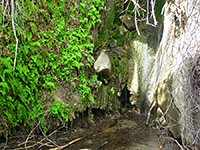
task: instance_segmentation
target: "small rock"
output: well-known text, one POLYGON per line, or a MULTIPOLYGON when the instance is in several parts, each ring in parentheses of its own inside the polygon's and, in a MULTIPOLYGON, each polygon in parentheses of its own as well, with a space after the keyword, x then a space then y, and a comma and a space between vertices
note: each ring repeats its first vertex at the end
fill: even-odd
MULTIPOLYGON (((93 141, 92 140, 88 140, 84 143, 91 144, 93 144, 93 141)), ((85 150, 86 150, 86 149, 85 148, 85 150)))
POLYGON ((119 55, 120 53, 121 55, 123 51, 122 48, 118 47, 111 49, 114 50, 112 51, 119 55))
POLYGON ((133 16, 125 14, 126 15, 123 15, 119 17, 129 31, 135 30, 135 24, 133 16))

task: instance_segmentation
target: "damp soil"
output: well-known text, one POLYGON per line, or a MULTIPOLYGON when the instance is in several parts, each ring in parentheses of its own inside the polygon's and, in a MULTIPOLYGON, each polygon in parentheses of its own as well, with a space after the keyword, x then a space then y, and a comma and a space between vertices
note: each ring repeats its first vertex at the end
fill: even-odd
POLYGON ((145 126, 146 116, 144 115, 140 115, 132 113, 127 113, 122 115, 114 115, 116 116, 107 118, 103 117, 98 118, 95 122, 89 123, 84 122, 78 123, 69 131, 63 128, 55 131, 50 134, 52 136, 47 136, 45 137, 41 135, 31 134, 27 141, 27 136, 22 136, 14 137, 8 141, 7 149, 25 149, 25 141, 26 143, 26 148, 31 150, 38 149, 44 150, 57 147, 58 146, 69 144, 69 145, 62 149, 67 150, 160 150, 158 149, 167 150, 179 150, 179 146, 172 141, 167 141, 163 132, 157 131, 151 126, 145 126))
MULTIPOLYGON (((89 135, 89 136, 65 148, 65 150, 160 150, 158 149, 167 150, 179 150, 179 148, 176 144, 171 141, 167 141, 167 139, 163 139, 160 135, 163 133, 156 131, 153 127, 149 126, 146 126, 145 122, 146 120, 146 116, 144 115, 138 115, 130 113, 128 114, 122 115, 117 118, 114 120, 107 119, 98 124, 94 125, 89 131, 87 130, 86 130, 82 132, 89 135), (103 129, 107 128, 108 126, 109 128, 97 134, 90 135, 96 130, 98 132, 100 128, 103 129)), ((70 140, 67 142, 71 141, 76 138, 74 138, 70 140)))

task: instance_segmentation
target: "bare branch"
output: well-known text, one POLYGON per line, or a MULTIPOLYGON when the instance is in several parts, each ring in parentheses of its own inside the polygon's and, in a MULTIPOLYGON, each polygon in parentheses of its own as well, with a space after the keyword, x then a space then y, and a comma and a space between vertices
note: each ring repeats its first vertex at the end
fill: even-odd
POLYGON ((5 150, 8 143, 8 137, 6 137, 6 141, 4 146, 2 150, 5 150))
POLYGON ((135 26, 138 33, 139 36, 140 34, 137 23, 137 14, 135 12, 135 26))
POLYGON ((32 134, 35 129, 39 126, 40 122, 40 120, 37 125, 32 129, 25 141, 25 149, 27 150, 27 143, 31 134, 32 134))
MULTIPOLYGON (((128 4, 128 5, 125 10, 124 10, 120 13, 123 13, 127 11, 131 2, 131 0, 128 4)), ((128 0, 125 2, 126 3, 128 0)))
POLYGON ((47 140, 55 146, 59 146, 58 145, 47 137, 43 132, 41 126, 39 126, 39 128, 46 140, 47 140))
MULTIPOLYGON (((184 149, 177 140, 171 137, 166 137, 166 138, 171 140, 175 142, 180 148, 181 150, 185 150, 184 149)), ((188 150, 189 150, 189 149, 188 148, 188 150)))
POLYGON ((14 4, 14 0, 11 0, 11 11, 12 25, 13 30, 16 42, 15 55, 14 61, 13 74, 14 76, 14 73, 16 65, 16 61, 18 48, 18 38, 17 38, 15 25, 14 16, 15 9, 14 4))
POLYGON ((19 5, 19 4, 18 0, 16 0, 16 6, 19 10, 21 14, 24 14, 21 9, 19 5))
MULTIPOLYGON (((151 2, 148 1, 150 0, 147 0, 147 8, 146 10, 140 6, 139 1, 140 0, 130 0, 128 4, 128 5, 125 10, 120 13, 122 13, 128 11, 129 6, 131 2, 133 3, 134 7, 131 13, 132 13, 136 14, 134 15, 135 21, 135 26, 138 34, 140 35, 140 33, 137 22, 140 21, 145 21, 146 19, 146 24, 149 25, 154 26, 152 27, 156 27, 157 23, 156 17, 155 14, 155 6, 156 0, 151 0, 151 2), (143 14, 143 16, 142 14, 143 18, 141 19, 138 19, 138 15, 141 18, 141 10, 143 14), (153 20, 153 23, 149 23, 151 22, 149 21, 152 16, 153 20), (145 12, 147 13, 146 17, 144 17, 144 13, 145 12), (151 12, 149 6, 151 3, 151 12), (150 19, 149 17, 150 15, 150 19)), ((127 0, 124 2, 126 3, 129 1, 127 0)))
POLYGON ((2 0, 2 12, 4 9, 4 0, 2 0))
POLYGON ((152 1, 154 0, 151 0, 152 12, 152 14, 154 22, 155 27, 157 25, 157 21, 155 15, 155 4, 156 0, 152 1))
POLYGON ((153 16, 154 24, 150 23, 149 20, 149 15, 150 11, 149 6, 150 3, 149 0, 147 0, 147 19, 146 24, 148 25, 152 25, 150 26, 156 27, 157 23, 157 21, 155 15, 155 4, 156 0, 152 1, 154 0, 151 0, 151 9, 152 7, 151 12, 151 16, 153 16))
MULTIPOLYGON (((5 7, 4 6, 4 2, 2 2, 2 6, 3 16, 3 25, 4 23, 4 18, 6 15, 6 11, 9 5, 9 0, 7 0, 5 7)), ((9 11, 8 10, 8 12, 9 12, 9 11)))

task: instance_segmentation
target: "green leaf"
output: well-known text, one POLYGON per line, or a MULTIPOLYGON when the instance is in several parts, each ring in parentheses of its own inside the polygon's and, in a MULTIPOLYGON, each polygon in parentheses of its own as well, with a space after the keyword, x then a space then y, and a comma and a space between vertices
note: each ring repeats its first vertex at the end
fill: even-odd
POLYGON ((29 44, 34 47, 38 47, 41 48, 41 45, 39 41, 35 41, 37 42, 33 42, 29 44))
POLYGON ((12 74, 13 70, 11 68, 9 69, 5 69, 2 71, 2 75, 1 73, 0 76, 2 80, 2 81, 6 81, 5 75, 7 74, 8 77, 10 75, 12 78, 12 74))
POLYGON ((89 94, 89 100, 93 102, 94 104, 94 99, 92 95, 93 94, 89 94))
POLYGON ((56 88, 56 84, 53 82, 45 81, 45 84, 42 85, 48 89, 55 89, 56 88))
POLYGON ((37 32, 37 27, 35 23, 31 22, 30 24, 32 32, 34 33, 37 32))
POLYGON ((26 33, 26 36, 29 42, 30 42, 30 41, 32 37, 32 33, 31 32, 27 32, 29 33, 26 33))
POLYGON ((6 93, 8 92, 10 88, 7 83, 8 82, 0 82, 0 93, 2 93, 2 95, 8 94, 6 93))
POLYGON ((11 68, 11 63, 12 61, 10 57, 5 58, 1 57, 0 58, 0 64, 3 64, 5 67, 10 68, 11 68))

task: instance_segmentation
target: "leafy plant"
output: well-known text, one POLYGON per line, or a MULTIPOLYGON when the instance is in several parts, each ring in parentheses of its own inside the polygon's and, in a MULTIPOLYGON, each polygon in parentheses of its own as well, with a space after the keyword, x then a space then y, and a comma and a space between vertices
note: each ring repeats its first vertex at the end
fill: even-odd
POLYGON ((60 103, 62 102, 58 101, 55 101, 53 105, 50 109, 49 112, 54 116, 52 117, 57 117, 58 115, 62 117, 64 120, 65 121, 67 122, 68 120, 68 116, 69 110, 68 106, 70 105, 66 104, 65 106, 60 103))
MULTIPOLYGON (((89 1, 80 0, 77 6, 70 1, 64 0, 53 1, 39 0, 35 2, 28 0, 24 2, 23 10, 24 14, 14 20, 16 25, 16 36, 19 41, 15 72, 13 74, 13 69, 15 53, 15 38, 11 24, 11 17, 4 18, 4 22, 0 19, 3 45, 1 45, 2 51, 0 55, 0 116, 4 116, 7 125, 15 127, 20 125, 29 126, 34 125, 39 119, 43 127, 45 126, 44 113, 45 110, 42 105, 41 96, 43 90, 50 90, 53 94, 60 82, 64 83, 74 81, 76 81, 81 99, 81 103, 86 107, 90 106, 90 102, 94 102, 91 91, 91 87, 95 86, 88 75, 86 69, 93 63, 93 57, 92 57, 94 45, 92 42, 92 37, 90 33, 90 30, 96 27, 101 20, 100 17, 100 11, 103 10, 104 0, 87 0, 89 1), (30 125, 30 120, 34 123, 30 125)), ((68 105, 64 106, 59 102, 55 102, 49 110, 49 112, 54 118, 58 115, 67 122, 69 112, 68 105)), ((4 126, 3 125, 0 121, 0 126, 4 126)))

